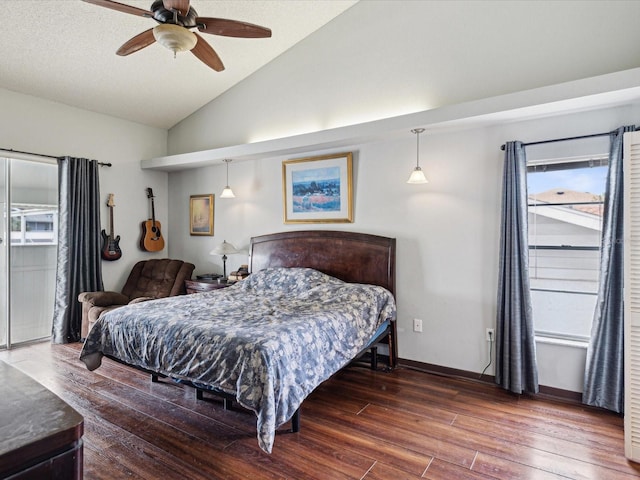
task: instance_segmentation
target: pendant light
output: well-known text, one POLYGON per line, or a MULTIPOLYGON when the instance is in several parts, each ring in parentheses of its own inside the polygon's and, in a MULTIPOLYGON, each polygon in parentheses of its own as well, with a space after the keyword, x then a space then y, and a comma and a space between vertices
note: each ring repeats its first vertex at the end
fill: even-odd
POLYGON ((409 178, 407 183, 412 184, 424 184, 428 182, 419 164, 419 137, 421 133, 426 129, 423 128, 417 128, 410 131, 416 135, 417 141, 416 165, 409 178))
POLYGON ((223 160, 226 164, 226 185, 220 196, 220 198, 235 198, 235 196, 230 186, 229 185, 229 178, 228 169, 229 163, 233 160, 229 159, 225 159, 223 160))

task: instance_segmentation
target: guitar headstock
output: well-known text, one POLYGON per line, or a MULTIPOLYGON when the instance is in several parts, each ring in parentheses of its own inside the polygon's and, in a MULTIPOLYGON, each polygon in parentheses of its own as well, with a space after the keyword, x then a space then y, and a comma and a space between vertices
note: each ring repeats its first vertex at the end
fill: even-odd
POLYGON ((152 193, 152 188, 146 188, 147 193, 147 197, 150 198, 154 198, 153 191, 152 193))
POLYGON ((114 199, 114 195, 115 194, 112 193, 108 194, 107 206, 111 207, 115 207, 114 199))

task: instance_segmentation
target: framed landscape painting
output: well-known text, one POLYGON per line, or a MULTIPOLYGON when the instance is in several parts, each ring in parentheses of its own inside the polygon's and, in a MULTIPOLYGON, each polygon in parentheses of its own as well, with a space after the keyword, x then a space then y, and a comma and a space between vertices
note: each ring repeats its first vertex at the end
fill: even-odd
POLYGON ((197 235, 214 236, 214 198, 213 194, 208 194, 204 195, 190 195, 190 207, 189 211, 190 215, 190 235, 197 235))
POLYGON ((352 152, 296 159, 283 161, 283 184, 284 224, 305 223, 349 223, 353 221, 352 157, 352 152))

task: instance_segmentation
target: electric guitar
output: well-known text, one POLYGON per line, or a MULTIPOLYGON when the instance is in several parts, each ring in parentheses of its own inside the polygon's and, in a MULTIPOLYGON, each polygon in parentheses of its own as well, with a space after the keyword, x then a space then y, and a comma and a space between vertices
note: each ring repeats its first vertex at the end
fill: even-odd
POLYGON ((164 249, 164 240, 161 233, 161 223, 155 219, 154 196, 151 188, 147 188, 147 196, 151 201, 151 206, 152 218, 142 222, 142 236, 140 242, 140 246, 143 250, 153 252, 159 251, 164 249))
POLYGON ((113 198, 114 198, 114 194, 109 194, 107 204, 109 208, 109 232, 108 236, 104 228, 101 232, 103 242, 101 252, 101 256, 104 260, 111 261, 117 260, 122 257, 122 252, 119 246, 120 236, 115 237, 114 234, 113 209, 115 206, 113 198))

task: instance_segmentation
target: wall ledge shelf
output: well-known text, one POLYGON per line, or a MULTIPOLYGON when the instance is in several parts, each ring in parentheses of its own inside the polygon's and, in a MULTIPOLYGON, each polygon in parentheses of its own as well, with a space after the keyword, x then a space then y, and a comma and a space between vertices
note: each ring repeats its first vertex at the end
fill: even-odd
POLYGON ((600 76, 442 107, 384 119, 287 137, 142 160, 140 168, 167 172, 185 170, 218 164, 225 158, 241 161, 311 153, 373 142, 403 138, 411 141, 410 130, 417 127, 424 127, 428 132, 446 132, 574 112, 584 110, 629 104, 640 100, 640 67, 600 76))

